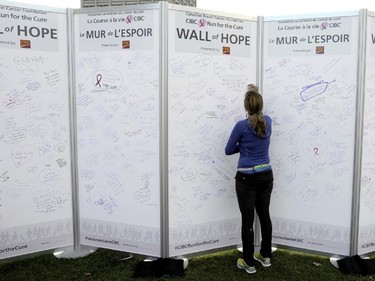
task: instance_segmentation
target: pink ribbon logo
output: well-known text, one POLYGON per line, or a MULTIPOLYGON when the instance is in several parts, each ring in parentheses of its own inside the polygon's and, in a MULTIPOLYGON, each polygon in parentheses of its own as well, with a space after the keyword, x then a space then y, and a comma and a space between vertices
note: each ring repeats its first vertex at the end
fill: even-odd
POLYGON ((206 24, 206 20, 202 18, 202 19, 199 20, 198 25, 200 27, 204 27, 206 24))
POLYGON ((321 24, 321 30, 324 30, 328 28, 328 24, 329 23, 325 22, 321 24))

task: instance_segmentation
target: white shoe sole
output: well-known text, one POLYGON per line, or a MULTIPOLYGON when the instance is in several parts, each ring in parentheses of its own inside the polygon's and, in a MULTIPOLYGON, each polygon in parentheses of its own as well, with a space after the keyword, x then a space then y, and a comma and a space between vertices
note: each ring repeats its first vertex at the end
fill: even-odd
POLYGON ((265 264, 262 260, 258 259, 254 256, 254 259, 262 264, 263 267, 269 267, 272 265, 270 264, 265 264))
POLYGON ((246 271, 247 273, 252 274, 256 273, 256 270, 249 272, 251 271, 249 271, 245 268, 237 264, 237 267, 240 269, 242 269, 246 271))

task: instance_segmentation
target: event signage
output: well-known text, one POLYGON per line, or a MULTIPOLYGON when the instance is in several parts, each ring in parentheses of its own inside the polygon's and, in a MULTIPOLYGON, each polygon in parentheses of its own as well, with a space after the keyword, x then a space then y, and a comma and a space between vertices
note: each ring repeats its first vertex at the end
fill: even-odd
POLYGON ((358 35, 355 31, 359 26, 358 15, 347 16, 279 19, 264 22, 263 94, 265 103, 265 113, 273 118, 272 137, 270 155, 274 176, 274 187, 272 195, 270 211, 273 223, 273 242, 277 244, 345 255, 349 253, 352 215, 353 170, 356 126, 355 127, 358 78, 358 35))
POLYGON ((258 23, 256 18, 241 19, 217 14, 198 13, 184 10, 170 9, 169 13, 168 78, 168 167, 169 173, 168 182, 169 208, 169 254, 173 256, 199 252, 241 244, 241 223, 237 200, 235 193, 234 178, 238 155, 228 156, 224 155, 224 148, 231 131, 237 120, 246 116, 243 107, 243 97, 248 84, 256 81, 256 68, 257 64, 256 49, 258 23))
POLYGON ((4 5, 0 5, 0 48, 19 49, 21 48, 42 51, 57 52, 59 49, 59 42, 60 36, 59 32, 61 32, 58 27, 58 19, 53 13, 43 10, 11 6, 4 5))
POLYGON ((79 31, 80 51, 94 51, 125 50, 152 50, 154 45, 156 32, 154 29, 156 16, 153 10, 132 10, 128 11, 92 13, 86 14, 81 14, 79 18, 79 31))
POLYGON ((56 11, 44 10, 14 5, 0 5, 0 179, 0 259, 73 245, 71 150, 69 84, 67 16, 66 10, 56 11))
POLYGON ((160 214, 159 121, 160 88, 160 16, 159 5, 153 5, 150 10, 126 10, 85 14, 86 9, 74 14, 75 26, 75 67, 77 122, 77 140, 78 144, 77 161, 79 185, 80 232, 81 243, 88 246, 108 248, 155 256, 160 256, 160 214))
POLYGON ((175 31, 176 51, 187 52, 208 53, 214 55, 228 55, 244 57, 248 56, 251 52, 251 44, 254 44, 253 35, 251 30, 251 26, 247 20, 231 17, 187 11, 188 12, 180 12, 175 14, 175 31))
POLYGON ((268 23, 269 37, 266 43, 268 46, 268 54, 271 56, 298 56, 329 55, 347 55, 351 53, 351 47, 354 42, 351 37, 352 17, 341 17, 308 18, 291 19, 274 21, 268 23))

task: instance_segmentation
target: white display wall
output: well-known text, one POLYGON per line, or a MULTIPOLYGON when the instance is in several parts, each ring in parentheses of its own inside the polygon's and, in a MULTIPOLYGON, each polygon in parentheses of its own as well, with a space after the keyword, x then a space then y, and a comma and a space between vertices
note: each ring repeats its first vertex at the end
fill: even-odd
POLYGON ((264 27, 264 47, 263 92, 266 113, 273 118, 273 131, 271 145, 271 161, 274 173, 275 181, 271 204, 271 213, 273 224, 273 243, 318 251, 345 255, 349 254, 352 214, 353 172, 354 158, 358 60, 358 41, 359 19, 358 14, 338 14, 300 18, 296 17, 265 20, 264 27))
POLYGON ((373 76, 374 14, 353 12, 339 14, 269 18, 246 17, 161 3, 148 5, 72 10, 61 10, 3 2, 0 6, 0 96, 2 100, 0 109, 0 259, 8 258, 72 245, 78 240, 83 245, 159 257, 170 257, 195 254, 241 245, 241 223, 234 183, 238 155, 226 156, 223 150, 234 124, 245 117, 243 98, 249 83, 258 83, 265 100, 264 110, 273 120, 273 133, 271 141, 271 161, 275 178, 271 207, 274 245, 337 255, 365 254, 375 251, 373 163, 373 76), (79 238, 73 235, 73 225, 78 227, 79 238), (355 127, 363 121, 363 132, 355 127), (363 108, 357 105, 363 94, 363 108), (359 47, 366 40, 366 48, 359 47))
POLYGON ((81 243, 86 245, 151 255, 160 256, 161 245, 160 234, 160 169, 159 165, 160 115, 160 12, 159 5, 150 7, 142 5, 134 8, 110 10, 100 12, 96 10, 77 10, 74 16, 75 36, 75 99, 77 115, 77 137, 80 223, 81 243))
POLYGON ((226 156, 224 152, 225 144, 236 121, 246 118, 243 106, 243 97, 249 83, 256 83, 257 49, 257 18, 242 18, 194 9, 187 9, 177 6, 169 8, 168 81, 168 173, 169 255, 174 256, 241 244, 241 220, 235 192, 234 181, 238 156, 226 156))
POLYGON ((73 241, 72 216, 72 197, 70 113, 67 25, 66 10, 35 9, 35 7, 11 3, 7 4, 0 3, 0 12, 0 152, 0 259, 71 245, 73 241))

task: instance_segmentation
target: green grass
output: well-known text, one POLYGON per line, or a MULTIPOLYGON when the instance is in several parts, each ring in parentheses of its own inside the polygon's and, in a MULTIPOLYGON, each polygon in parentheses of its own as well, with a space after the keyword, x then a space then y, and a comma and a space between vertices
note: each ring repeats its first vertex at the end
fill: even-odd
MULTIPOLYGON (((375 276, 351 276, 342 275, 338 269, 331 265, 328 257, 314 255, 279 249, 272 256, 272 266, 264 269, 258 262, 256 266, 257 272, 251 275, 236 267, 236 259, 242 255, 236 250, 228 250, 211 254, 193 257, 188 260, 189 264, 185 271, 185 277, 168 278, 172 280, 212 280, 216 281, 225 280, 232 280, 236 281, 243 280, 282 281, 312 281, 359 280, 364 281, 375 280, 375 276)), ((65 259, 57 258, 51 254, 45 254, 35 257, 0 264, 0 281, 73 281, 77 280, 104 281, 136 280, 140 281, 167 280, 155 278, 133 278, 136 265, 145 257, 134 255, 132 259, 122 260, 124 256, 121 252, 100 249, 85 257, 74 259, 65 259)))

